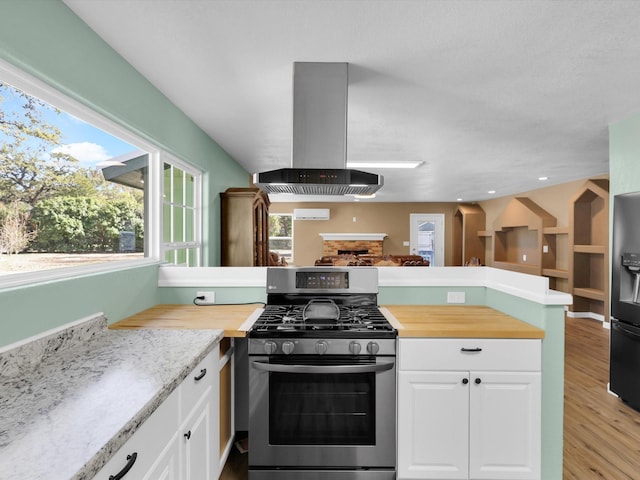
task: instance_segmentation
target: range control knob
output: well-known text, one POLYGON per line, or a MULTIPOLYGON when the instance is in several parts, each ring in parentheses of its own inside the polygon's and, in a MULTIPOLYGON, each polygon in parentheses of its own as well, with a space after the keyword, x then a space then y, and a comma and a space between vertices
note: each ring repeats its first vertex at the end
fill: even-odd
POLYGON ((379 350, 379 346, 377 342, 369 342, 367 345, 367 349, 368 353, 373 355, 377 354, 379 350))
POLYGON ((273 341, 266 341, 264 345, 264 349, 266 353, 266 354, 271 355, 277 352, 277 344, 273 341))
POLYGON ((294 343, 291 341, 286 341, 282 343, 282 350, 284 354, 288 355, 292 353, 294 351, 295 347, 294 343))
POLYGON ((352 354, 356 355, 360 353, 361 349, 361 345, 360 343, 356 341, 352 341, 349 345, 349 350, 352 354))
POLYGON ((328 346, 327 342, 323 341, 318 341, 315 346, 315 350, 318 355, 323 355, 327 352, 328 348, 328 346))

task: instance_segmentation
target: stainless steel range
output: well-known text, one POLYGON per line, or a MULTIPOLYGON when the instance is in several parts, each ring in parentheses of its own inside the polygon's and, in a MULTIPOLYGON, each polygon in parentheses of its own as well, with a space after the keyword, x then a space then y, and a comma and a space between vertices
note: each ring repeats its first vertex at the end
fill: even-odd
POLYGON ((355 480, 391 480, 395 478, 396 436, 396 332, 377 307, 378 278, 377 269, 364 267, 348 268, 271 268, 267 270, 267 303, 264 313, 257 319, 248 335, 249 371, 249 480, 255 480, 355 480))

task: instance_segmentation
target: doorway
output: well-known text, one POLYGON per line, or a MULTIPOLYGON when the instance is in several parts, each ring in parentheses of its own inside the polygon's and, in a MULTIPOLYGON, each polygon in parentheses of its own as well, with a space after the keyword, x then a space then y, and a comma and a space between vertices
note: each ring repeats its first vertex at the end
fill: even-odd
POLYGON ((444 214, 410 214, 410 252, 414 255, 421 255, 425 260, 429 260, 431 266, 444 266, 444 214))

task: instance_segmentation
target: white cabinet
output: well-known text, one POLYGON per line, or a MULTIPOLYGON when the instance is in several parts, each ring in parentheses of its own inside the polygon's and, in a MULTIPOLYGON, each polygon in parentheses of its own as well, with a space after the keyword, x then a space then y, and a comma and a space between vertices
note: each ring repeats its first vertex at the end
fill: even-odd
POLYGON ((182 472, 181 479, 187 480, 212 479, 212 465, 217 469, 218 461, 212 462, 212 458, 216 450, 212 448, 212 440, 211 419, 212 414, 211 401, 211 387, 206 390, 206 396, 196 407, 187 421, 183 426, 183 447, 181 452, 182 464, 182 472))
POLYGON ((449 479, 534 480, 540 478, 541 444, 541 340, 447 339, 401 339, 399 343, 398 408, 398 479, 449 479))
POLYGON ((218 459, 219 371, 218 363, 219 349, 217 345, 167 398, 112 457, 95 476, 94 480, 110 480, 114 478, 126 480, 216 480, 220 472, 218 459))
POLYGON ((176 432, 172 437, 169 443, 159 457, 156 462, 143 480, 179 480, 179 453, 178 436, 176 432))
POLYGON ((219 449, 218 442, 219 369, 218 365, 219 347, 216 347, 192 372, 183 382, 180 388, 180 405, 181 421, 180 425, 181 440, 180 459, 182 480, 202 480, 217 479, 219 474, 218 453, 219 449))

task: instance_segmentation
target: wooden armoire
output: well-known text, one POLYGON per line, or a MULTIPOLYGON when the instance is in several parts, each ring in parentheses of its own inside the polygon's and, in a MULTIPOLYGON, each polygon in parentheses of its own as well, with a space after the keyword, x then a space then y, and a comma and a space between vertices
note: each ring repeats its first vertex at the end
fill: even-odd
POLYGON ((259 189, 254 187, 245 188, 230 188, 221 194, 221 266, 267 266, 269 262, 269 200, 267 195, 259 189))

